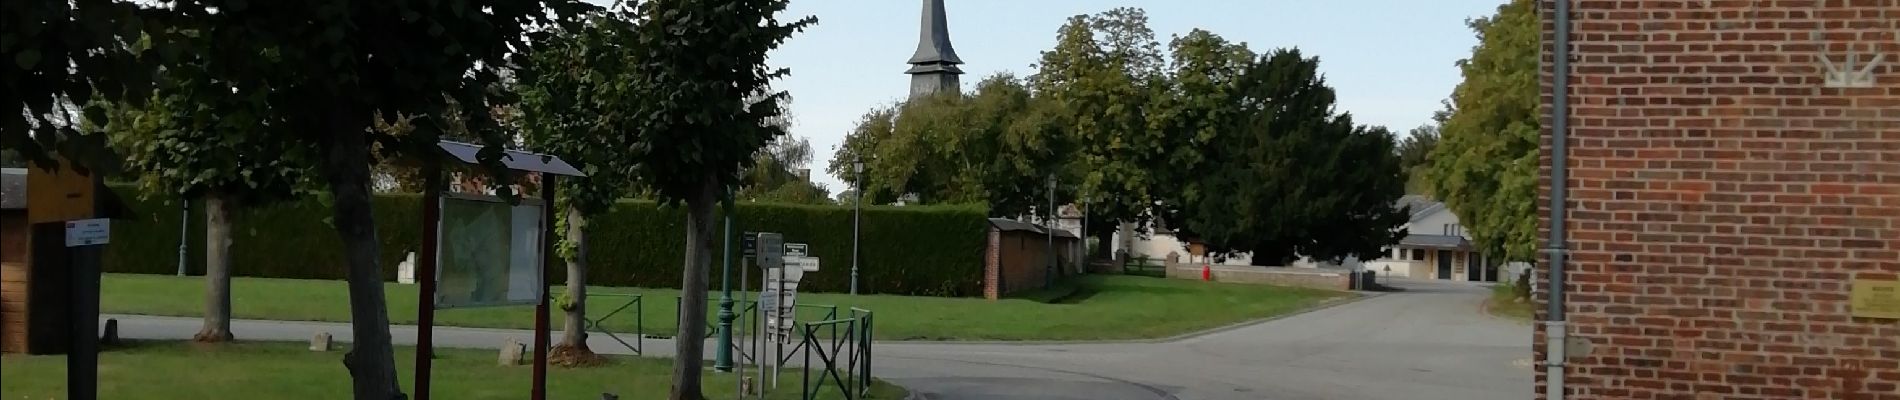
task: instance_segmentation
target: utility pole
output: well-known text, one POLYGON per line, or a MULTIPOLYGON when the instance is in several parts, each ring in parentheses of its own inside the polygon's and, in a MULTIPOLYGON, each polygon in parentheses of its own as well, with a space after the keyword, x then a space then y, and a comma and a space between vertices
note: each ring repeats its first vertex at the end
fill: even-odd
POLYGON ((1055 229, 1053 221, 1056 214, 1054 192, 1056 185, 1056 178, 1053 173, 1048 176, 1047 185, 1048 209, 1045 213, 1045 230, 1047 234, 1048 243, 1045 252, 1048 253, 1048 262, 1045 273, 1045 287, 1051 286, 1055 277, 1056 263, 1057 265, 1055 249, 1053 242, 1053 233, 1055 229))
POLYGON ((732 289, 730 283, 732 276, 732 230, 734 210, 734 196, 732 186, 728 185, 725 195, 724 223, 721 292, 718 317, 719 321, 717 347, 715 351, 715 370, 721 372, 729 372, 733 370, 732 351, 732 323, 736 316, 733 311, 732 289))
POLYGON ((861 155, 856 155, 853 162, 853 170, 856 182, 855 193, 853 226, 852 247, 852 259, 850 289, 850 294, 855 295, 859 293, 859 260, 861 213, 864 189, 863 180, 863 173, 864 163, 861 155))
POLYGON ((182 208, 180 228, 180 241, 178 246, 177 259, 176 276, 183 277, 187 275, 187 252, 189 239, 190 205, 190 199, 184 199, 182 202, 182 208))

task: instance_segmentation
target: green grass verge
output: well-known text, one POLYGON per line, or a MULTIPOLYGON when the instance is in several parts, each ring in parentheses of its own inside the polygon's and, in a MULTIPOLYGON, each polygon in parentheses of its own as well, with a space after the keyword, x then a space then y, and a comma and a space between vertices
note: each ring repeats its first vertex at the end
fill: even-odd
MULTIPOLYGON (((1124 276, 1085 276, 1071 282, 1073 294, 1030 293, 1004 300, 821 293, 800 293, 799 303, 836 305, 842 315, 852 306, 875 311, 875 336, 880 339, 921 340, 1103 340, 1161 338, 1301 310, 1349 293, 1311 289, 1124 276)), ((236 318, 346 322, 349 318, 346 287, 342 281, 236 278, 232 284, 233 314, 236 318)), ((103 280, 102 309, 108 313, 198 317, 202 309, 202 277, 108 274, 103 280)), ((641 332, 673 336, 677 289, 589 287, 590 294, 642 294, 641 332)), ((533 326, 533 307, 521 306, 437 311, 436 325, 527 329, 533 326)), ((417 289, 412 285, 388 284, 386 290, 392 323, 413 324, 416 319, 417 289)), ((626 302, 622 297, 589 296, 589 315, 602 315, 626 302)), ((635 317, 630 310, 605 319, 603 326, 615 332, 635 332, 635 317)), ((800 318, 812 320, 823 318, 822 313, 803 308, 800 318)), ((562 327, 563 313, 556 311, 551 326, 562 327)), ((711 306, 716 307, 719 297, 714 293, 711 306)), ((234 332, 242 340, 244 331, 234 332)))
POLYGON ((1522 302, 1516 301, 1516 296, 1512 286, 1508 284, 1498 284, 1492 286, 1492 294, 1487 305, 1487 309, 1491 314, 1530 324, 1533 318, 1533 303, 1526 301, 1522 302))
MULTIPOLYGON (((107 350, 100 355, 99 398, 110 399, 186 400, 234 398, 255 399, 313 399, 348 398, 350 379, 340 360, 344 350, 321 353, 307 351, 302 344, 246 342, 207 346, 176 342, 135 342, 126 347, 107 350)), ((602 393, 615 393, 625 400, 666 398, 670 387, 671 359, 613 357, 607 365, 589 368, 550 368, 548 380, 549 399, 598 399, 602 393)), ((493 351, 438 349, 434 366, 432 391, 436 398, 515 400, 527 397, 530 386, 530 366, 497 366, 493 351)), ((65 357, 9 355, 0 358, 0 376, 6 399, 49 399, 65 397, 65 357)), ((708 373, 703 386, 708 398, 734 398, 736 390, 733 374, 708 373)), ((903 399, 905 390, 877 381, 869 397, 876 399, 903 399)), ((413 372, 411 363, 398 362, 402 386, 412 394, 413 372)), ((775 392, 769 399, 797 399, 796 375, 789 375, 794 385, 775 392)), ((398 347, 396 360, 414 360, 413 348, 398 347)), ((827 387, 830 398, 841 398, 834 388, 827 387)))

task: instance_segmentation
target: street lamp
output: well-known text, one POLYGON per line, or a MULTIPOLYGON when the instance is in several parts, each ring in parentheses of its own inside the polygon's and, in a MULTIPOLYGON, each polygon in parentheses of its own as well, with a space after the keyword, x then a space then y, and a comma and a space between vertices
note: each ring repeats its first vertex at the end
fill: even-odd
POLYGON ((853 226, 853 245, 850 290, 851 295, 859 294, 859 239, 862 203, 864 189, 863 180, 863 174, 864 164, 862 156, 855 156, 853 163, 853 171, 856 181, 853 226))
POLYGON ((1050 174, 1047 179, 1047 185, 1048 209, 1045 213, 1045 227, 1048 242, 1045 252, 1048 253, 1048 262, 1045 273, 1045 287, 1051 286, 1055 277, 1055 272, 1057 263, 1055 249, 1053 242, 1053 234, 1055 227, 1053 222, 1056 213, 1054 195, 1053 191, 1056 189, 1056 175, 1050 174))

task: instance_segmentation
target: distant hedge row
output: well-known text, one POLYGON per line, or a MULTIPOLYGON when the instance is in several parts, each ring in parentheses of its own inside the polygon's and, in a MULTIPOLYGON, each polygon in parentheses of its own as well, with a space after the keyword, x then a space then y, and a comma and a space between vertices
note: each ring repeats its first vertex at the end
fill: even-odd
MULTIPOLYGON (((859 290, 869 293, 940 296, 980 296, 981 280, 988 225, 984 208, 963 206, 877 207, 863 209, 859 290)), ((236 213, 231 258, 238 276, 310 279, 343 279, 346 275, 339 237, 327 222, 332 210, 314 200, 240 211, 236 213)), ((679 287, 684 257, 685 215, 683 209, 659 207, 652 201, 627 200, 589 222, 589 284, 612 286, 679 287)), ((802 290, 837 292, 849 291, 852 213, 851 207, 740 203, 733 231, 781 232, 788 242, 809 243, 811 254, 823 260, 821 272, 805 274, 802 290)), ((170 274, 176 271, 181 212, 177 200, 141 199, 130 188, 117 188, 138 216, 131 220, 115 221, 104 267, 107 272, 170 274)), ((421 248, 420 196, 412 194, 378 195, 373 202, 385 279, 393 281, 404 254, 421 248)), ((201 207, 193 203, 188 230, 187 268, 194 276, 203 273, 204 221, 201 207)), ((565 264, 550 263, 550 284, 558 285, 565 280, 565 264)), ((718 285, 720 259, 715 256, 712 279, 718 285)))

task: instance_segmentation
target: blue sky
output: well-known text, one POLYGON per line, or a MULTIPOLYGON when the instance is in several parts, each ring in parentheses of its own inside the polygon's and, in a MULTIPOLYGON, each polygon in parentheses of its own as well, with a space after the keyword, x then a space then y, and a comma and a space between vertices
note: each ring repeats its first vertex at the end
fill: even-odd
MULTIPOLYGON (((1292 46, 1321 59, 1321 70, 1338 93, 1340 110, 1352 113, 1359 123, 1388 126, 1399 133, 1426 122, 1461 78, 1453 62, 1467 56, 1476 39, 1463 22, 1468 18, 1492 14, 1500 0, 946 0, 949 27, 955 48, 965 63, 964 88, 986 76, 1007 71, 1026 77, 1040 52, 1053 46, 1056 29, 1071 15, 1093 13, 1124 5, 1145 9, 1164 50, 1169 37, 1198 27, 1250 45, 1256 51, 1292 46)), ((772 66, 791 68, 791 75, 774 85, 794 96, 795 135, 809 138, 814 151, 813 179, 828 186, 834 193, 845 188, 839 179, 823 172, 835 147, 868 109, 900 100, 908 91, 907 60, 917 45, 921 0, 794 0, 785 17, 818 16, 819 24, 794 38, 770 56, 772 66)))

